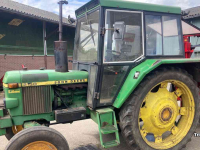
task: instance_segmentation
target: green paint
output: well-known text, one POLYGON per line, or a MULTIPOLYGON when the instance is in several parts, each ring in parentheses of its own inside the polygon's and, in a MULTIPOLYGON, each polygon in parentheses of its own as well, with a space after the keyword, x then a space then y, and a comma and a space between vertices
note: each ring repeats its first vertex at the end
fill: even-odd
MULTIPOLYGON (((28 17, 23 17, 16 14, 10 13, 3 11, 1 12, 0 21, 1 19, 0 26, 0 34, 5 34, 5 37, 0 40, 0 54, 17 55, 44 55, 43 33, 43 21, 41 20, 35 19, 28 17), (18 26, 16 26, 8 25, 8 23, 14 19, 16 19, 14 18, 23 20, 23 23, 18 26)), ((48 36, 47 40, 47 51, 48 55, 53 55, 54 53, 54 41, 58 41, 58 32, 54 32, 54 34, 51 33, 56 30, 58 27, 58 23, 54 23, 48 22, 46 24, 46 30, 47 30, 46 34, 48 36)), ((74 46, 75 28, 64 25, 63 28, 63 40, 68 42, 67 46, 68 50, 68 55, 72 55, 74 46)))
MULTIPOLYGON (((13 90, 18 90, 21 92, 19 93, 9 93, 9 90, 11 89, 5 88, 4 87, 5 98, 6 102, 5 103, 9 106, 5 106, 8 108, 12 107, 12 104, 10 103, 11 101, 9 103, 9 100, 14 100, 15 98, 18 102, 18 106, 17 104, 16 100, 14 105, 13 103, 13 106, 17 105, 17 107, 11 108, 13 109, 8 109, 9 113, 12 117, 15 116, 23 115, 23 101, 22 92, 22 88, 12 89, 13 90), (7 101, 8 99, 8 103, 7 101)), ((11 82, 15 80, 14 79, 14 76, 11 77, 11 81, 10 83, 18 83, 16 82, 11 82)), ((16 75, 16 79, 15 81, 18 81, 18 75, 16 75)), ((5 80, 7 80, 6 78, 5 80)))
POLYGON ((6 129, 0 129, 0 136, 7 134, 6 133, 6 129))
POLYGON ((2 107, 0 110, 0 117, 4 117, 4 113, 2 107))
POLYGON ((149 59, 134 68, 131 70, 121 89, 113 105, 114 107, 119 108, 121 107, 126 100, 135 89, 137 86, 143 79, 146 75, 162 64, 170 64, 185 63, 200 62, 200 60, 198 59, 173 59, 157 60, 149 59), (137 71, 140 72, 138 79, 133 79, 134 75, 137 71))
POLYGON ((90 112, 90 116, 93 121, 98 124, 97 114, 96 111, 91 110, 90 112))
POLYGON ((24 125, 24 129, 31 128, 29 127, 41 126, 41 124, 38 124, 40 123, 33 121, 29 121, 31 122, 25 122, 24 125))
POLYGON ((47 74, 48 76, 48 80, 45 81, 55 81, 66 80, 83 79, 87 79, 88 77, 88 73, 84 71, 80 71, 72 70, 71 71, 62 73, 63 72, 57 72, 54 70, 30 70, 28 71, 12 71, 6 72, 3 82, 4 83, 21 83, 22 81, 22 75, 26 75, 30 74, 34 75, 35 74, 47 74))
POLYGON ((8 115, 5 116, 1 118, 0 119, 0 127, 1 129, 4 128, 12 127, 13 125, 11 117, 8 115))
POLYGON ((99 130, 100 140, 101 144, 103 148, 108 148, 116 146, 118 146, 120 143, 119 135, 118 130, 116 119, 115 112, 110 108, 107 108, 103 109, 98 109, 96 112, 95 122, 97 121, 99 130), (104 142, 103 137, 102 133, 103 134, 113 134, 114 132, 116 139, 112 141, 106 142, 104 142))
POLYGON ((124 8, 139 10, 151 11, 156 12, 172 13, 175 14, 181 14, 181 8, 179 7, 168 6, 152 4, 148 3, 144 3, 136 2, 128 0, 100 0, 100 5, 103 6, 109 7, 124 8))
POLYGON ((39 120, 43 119, 49 121, 54 121, 55 119, 55 115, 53 111, 52 113, 40 114, 31 115, 21 116, 16 116, 12 117, 12 118, 14 125, 23 125, 24 122, 35 120, 39 120))
MULTIPOLYGON (((168 13, 175 14, 181 14, 181 8, 179 7, 170 6, 160 5, 153 4, 147 3, 136 2, 129 0, 99 0, 100 2, 100 6, 109 7, 118 8, 127 9, 140 10, 156 12, 168 13)), ((77 10, 81 9, 84 9, 88 7, 93 0, 92 0, 77 10)), ((80 15, 76 17, 80 17, 82 15, 80 15)), ((89 11, 92 10, 91 8, 89 11)))
POLYGON ((3 83, 7 83, 5 84, 10 83, 21 83, 21 80, 20 71, 8 71, 10 72, 6 72, 3 80, 3 83))
POLYGON ((8 109, 14 108, 19 106, 19 102, 17 98, 6 98, 5 102, 7 103, 5 105, 7 110, 8 109))
POLYGON ((87 13, 98 8, 99 7, 101 6, 99 5, 95 7, 91 9, 90 9, 83 13, 77 16, 77 18, 82 17, 83 14, 84 16, 87 11, 87 13))

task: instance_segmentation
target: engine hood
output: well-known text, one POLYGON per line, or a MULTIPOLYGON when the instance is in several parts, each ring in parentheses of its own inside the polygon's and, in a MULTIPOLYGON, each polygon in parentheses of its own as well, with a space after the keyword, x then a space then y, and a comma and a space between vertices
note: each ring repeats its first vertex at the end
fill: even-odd
POLYGON ((3 81, 4 84, 13 83, 17 83, 21 84, 22 87, 31 86, 51 85, 66 84, 80 83, 84 83, 88 81, 88 73, 84 71, 70 70, 72 71, 61 73, 63 72, 55 72, 55 70, 30 70, 28 71, 10 71, 5 74, 3 81))

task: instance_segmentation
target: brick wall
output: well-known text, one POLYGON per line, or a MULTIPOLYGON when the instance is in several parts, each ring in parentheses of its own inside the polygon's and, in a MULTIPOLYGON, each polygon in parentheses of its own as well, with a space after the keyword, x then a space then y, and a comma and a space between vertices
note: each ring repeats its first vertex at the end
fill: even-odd
MULTIPOLYGON (((22 70, 22 66, 21 65, 23 64, 30 70, 40 69, 41 67, 45 67, 45 65, 44 56, 33 56, 35 57, 29 56, 8 56, 0 55, 0 78, 6 73, 4 72, 15 70, 22 70)), ((47 69, 55 69, 55 65, 54 56, 48 56, 47 59, 47 69)), ((70 62, 69 62, 69 68, 71 71, 72 67, 72 63, 70 62)), ((72 60, 72 57, 67 58, 70 60, 72 60)))

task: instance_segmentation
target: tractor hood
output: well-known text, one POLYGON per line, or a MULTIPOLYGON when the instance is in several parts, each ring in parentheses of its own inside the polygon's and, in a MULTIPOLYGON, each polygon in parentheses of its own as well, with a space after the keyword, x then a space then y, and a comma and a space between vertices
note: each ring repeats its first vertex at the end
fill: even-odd
POLYGON ((31 86, 53 85, 66 84, 80 83, 84 83, 88 81, 88 73, 84 71, 75 71, 75 70, 67 72, 61 73, 63 72, 57 72, 54 70, 30 70, 28 71, 12 71, 6 72, 3 82, 4 84, 5 85, 9 83, 19 83, 22 87, 31 86))

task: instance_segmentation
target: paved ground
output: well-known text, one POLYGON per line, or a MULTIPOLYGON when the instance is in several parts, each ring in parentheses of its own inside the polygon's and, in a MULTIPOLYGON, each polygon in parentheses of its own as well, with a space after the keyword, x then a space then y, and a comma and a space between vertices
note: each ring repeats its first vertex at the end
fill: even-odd
MULTIPOLYGON (((73 150, 78 147, 87 145, 88 144, 93 144, 97 146, 98 147, 100 147, 99 137, 98 128, 96 124, 91 120, 86 120, 82 121, 79 121, 72 124, 60 125, 56 125, 51 127, 61 132, 64 135, 68 142, 70 147, 70 150, 73 150)), ((199 150, 200 148, 200 137, 193 137, 192 140, 187 146, 184 150, 199 150)), ((115 148, 111 148, 108 150, 127 150, 129 149, 126 145, 122 138, 121 139, 121 145, 115 148)), ((8 142, 5 137, 0 137, 0 150, 4 150, 4 149, 8 142)), ((112 136, 109 136, 105 138, 107 140, 114 138, 112 136)), ((197 130, 197 133, 200 133, 200 125, 197 130)))

